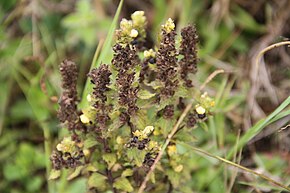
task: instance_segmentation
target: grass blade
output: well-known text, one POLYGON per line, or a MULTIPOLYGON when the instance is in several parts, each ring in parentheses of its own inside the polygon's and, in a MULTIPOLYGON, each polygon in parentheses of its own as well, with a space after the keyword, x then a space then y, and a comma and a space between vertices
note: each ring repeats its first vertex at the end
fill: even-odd
MULTIPOLYGON (((115 30, 116 29, 119 17, 123 3, 123 0, 121 0, 119 4, 115 15, 112 23, 109 30, 108 34, 106 38, 103 46, 99 46, 101 45, 100 43, 95 53, 94 59, 91 66, 91 69, 99 67, 102 62, 107 63, 111 62, 109 60, 108 62, 107 56, 110 52, 113 39, 115 30), (97 55, 100 51, 100 56, 98 58, 97 55), (101 53, 100 50, 101 50, 102 50, 101 53)), ((92 91, 92 87, 94 87, 89 83, 91 82, 87 79, 83 92, 81 101, 79 105, 80 108, 84 108, 89 105, 86 99, 86 96, 92 91)))
MULTIPOLYGON (((239 151, 242 147, 246 145, 247 141, 248 142, 254 137, 262 131, 262 129, 270 123, 271 123, 272 119, 273 119, 284 109, 290 104, 290 95, 278 108, 265 119, 263 120, 261 120, 248 130, 247 131, 241 138, 238 144, 237 145, 237 150, 239 151)), ((234 154, 235 150, 235 147, 232 147, 229 152, 226 158, 229 159, 231 159, 234 154)))

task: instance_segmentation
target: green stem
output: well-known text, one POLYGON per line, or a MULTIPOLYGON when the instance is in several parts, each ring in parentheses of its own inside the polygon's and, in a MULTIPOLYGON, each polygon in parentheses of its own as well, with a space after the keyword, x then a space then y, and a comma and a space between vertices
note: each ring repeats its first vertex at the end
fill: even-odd
POLYGON ((41 128, 42 126, 44 137, 44 145, 46 165, 46 176, 48 188, 48 192, 51 193, 55 192, 54 191, 54 182, 52 180, 48 180, 51 169, 50 157, 51 151, 51 137, 49 128, 47 124, 48 123, 42 122, 40 124, 41 128))

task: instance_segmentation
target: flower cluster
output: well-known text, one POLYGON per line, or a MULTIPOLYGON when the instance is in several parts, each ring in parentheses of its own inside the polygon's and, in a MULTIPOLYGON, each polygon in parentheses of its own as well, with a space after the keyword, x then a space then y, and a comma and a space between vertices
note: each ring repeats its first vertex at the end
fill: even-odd
MULTIPOLYGON (((150 68, 150 64, 151 65, 153 66, 155 63, 156 65, 156 52, 152 49, 148 49, 150 50, 145 50, 144 53, 144 59, 142 63, 142 68, 140 74, 139 81, 140 83, 144 81, 146 79, 144 78, 149 79, 150 73, 151 75, 152 71, 150 68)), ((151 80, 147 80, 149 81, 151 80)))
POLYGON ((58 117, 61 122, 66 124, 68 129, 71 131, 78 130, 84 130, 84 126, 83 125, 80 121, 78 112, 77 111, 77 99, 78 101, 77 94, 77 67, 75 63, 71 61, 67 60, 65 60, 61 63, 60 67, 60 71, 62 78, 62 85, 63 91, 61 96, 59 100, 59 105, 60 107, 58 113, 58 117))
MULTIPOLYGON (((152 182, 156 181, 169 182, 176 191, 182 192, 181 176, 190 176, 190 171, 184 169, 189 158, 186 154, 179 151, 175 142, 184 138, 194 139, 190 132, 192 127, 198 127, 200 122, 204 122, 211 113, 210 111, 215 102, 205 93, 201 95, 197 89, 192 88, 191 74, 196 73, 197 61, 197 37, 195 28, 191 26, 186 27, 181 30, 181 45, 177 49, 175 41, 176 36, 175 25, 172 19, 168 19, 165 24, 161 26, 160 43, 153 48, 146 48, 141 44, 145 42, 146 33, 145 28, 147 22, 143 11, 133 13, 130 20, 123 19, 120 24, 120 28, 116 32, 117 39, 113 49, 114 53, 110 64, 102 64, 88 73, 89 80, 93 85, 91 92, 86 98, 87 106, 81 108, 82 114, 77 112, 76 73, 76 65, 69 61, 64 61, 60 68, 63 84, 63 93, 59 103, 60 107, 58 114, 61 122, 65 123, 71 134, 56 146, 56 150, 52 153, 51 158, 53 169, 58 171, 63 168, 75 168, 73 175, 84 174, 88 177, 88 185, 90 189, 100 192, 111 190, 115 192, 132 192, 139 187, 140 183, 144 180, 144 174, 150 170, 156 159, 163 143, 181 115, 186 106, 194 100, 193 107, 187 115, 176 133, 172 137, 175 141, 170 143, 166 150, 167 156, 162 157, 158 165, 159 169, 152 178, 152 182)), ((157 183, 152 183, 146 192, 165 192, 165 187, 157 183)))
POLYGON ((88 100, 90 102, 94 101, 93 106, 95 110, 95 123, 98 125, 97 130, 101 130, 105 129, 106 125, 110 118, 108 114, 109 114, 111 108, 110 105, 106 104, 107 99, 106 92, 109 91, 110 77, 111 73, 108 67, 108 65, 103 64, 97 69, 92 69, 90 73, 88 75, 91 79, 91 83, 94 84, 93 92, 92 93, 93 99, 90 98, 90 94, 88 100))
POLYGON ((52 162, 53 167, 55 170, 59 170, 64 167, 65 168, 74 168, 82 164, 82 159, 84 156, 84 154, 81 148, 82 145, 78 144, 69 137, 65 137, 62 142, 58 144, 56 148, 57 150, 53 152, 50 158, 50 159, 52 162))
POLYGON ((188 74, 191 73, 196 73, 197 71, 197 60, 198 62, 197 55, 197 48, 198 38, 195 27, 190 25, 186 27, 181 30, 181 34, 182 38, 179 54, 183 56, 183 58, 179 61, 181 78, 185 81, 185 85, 188 87, 192 87, 192 81, 188 79, 188 74))
POLYGON ((156 58, 157 72, 157 76, 156 78, 160 80, 163 84, 163 88, 161 90, 161 97, 164 98, 172 97, 174 94, 179 81, 177 79, 177 51, 175 47, 175 39, 176 33, 174 30, 175 26, 172 20, 173 19, 168 19, 168 20, 165 25, 162 26, 161 39, 162 37, 160 44, 157 54, 156 58))
POLYGON ((112 62, 112 64, 116 69, 118 73, 117 76, 116 83, 118 91, 118 96, 119 96, 118 100, 120 105, 126 109, 128 114, 135 114, 138 109, 136 105, 138 88, 138 84, 132 84, 137 81, 135 80, 136 75, 135 68, 139 65, 140 61, 140 59, 138 58, 135 46, 132 46, 128 44, 124 47, 123 48, 120 44, 116 44, 113 49, 115 53, 112 62))
POLYGON ((146 18, 143 11, 135 11, 131 16, 131 20, 123 19, 121 20, 120 25, 120 29, 116 31, 117 39, 118 39, 117 42, 122 45, 132 44, 133 45, 141 44, 145 40, 146 34, 145 28, 147 23, 146 18))

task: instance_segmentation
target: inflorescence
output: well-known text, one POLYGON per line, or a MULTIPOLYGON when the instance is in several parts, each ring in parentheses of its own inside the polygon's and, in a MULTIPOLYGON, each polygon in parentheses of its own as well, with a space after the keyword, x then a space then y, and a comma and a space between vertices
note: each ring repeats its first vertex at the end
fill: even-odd
MULTIPOLYGON (((197 71, 197 48, 198 38, 195 27, 191 25, 181 29, 181 42, 179 48, 176 47, 176 38, 177 34, 174 21, 170 18, 161 26, 160 41, 153 49, 144 47, 146 40, 146 28, 147 22, 143 10, 132 13, 131 20, 121 19, 120 28, 116 32, 117 41, 113 47, 114 54, 110 64, 103 64, 87 73, 94 90, 86 98, 88 106, 78 111, 77 107, 78 101, 76 85, 77 81, 77 68, 74 62, 67 60, 63 61, 60 66, 63 91, 59 101, 58 118, 71 133, 71 137, 64 138, 51 155, 51 159, 54 169, 85 167, 90 164, 90 169, 86 170, 89 176, 95 171, 106 168, 104 172, 109 185, 120 179, 125 180, 130 179, 132 182, 126 191, 132 190, 133 186, 137 188, 143 178, 142 176, 153 164, 169 131, 181 114, 186 104, 194 99, 195 105, 186 118, 177 136, 183 133, 189 136, 190 129, 197 126, 199 122, 205 121, 215 103, 206 93, 201 94, 194 87, 192 79, 197 71), (92 169, 93 166, 100 169, 92 169)), ((168 157, 164 157, 160 167, 177 173, 188 172, 183 170, 187 155, 179 153, 175 143, 170 143, 167 150, 168 157)), ((155 177, 161 180, 168 175, 161 172, 155 177)), ((118 186, 113 185, 113 188, 122 189, 118 186)))

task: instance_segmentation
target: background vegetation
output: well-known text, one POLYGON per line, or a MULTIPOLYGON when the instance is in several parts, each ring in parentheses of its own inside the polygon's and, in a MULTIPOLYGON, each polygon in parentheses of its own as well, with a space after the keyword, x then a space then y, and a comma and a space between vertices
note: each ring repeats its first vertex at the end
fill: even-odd
MULTIPOLYGON (((287 40, 290 35, 290 0, 258 0, 254 1, 238 0, 167 0, 125 0, 120 17, 128 18, 136 10, 144 10, 149 21, 149 40, 154 42, 161 23, 171 16, 177 23, 177 30, 189 23, 196 24, 200 38, 199 69, 195 81, 195 85, 201 85, 211 73, 217 69, 224 69, 225 73, 219 75, 207 85, 206 89, 210 96, 215 96, 216 106, 213 117, 209 119, 204 127, 192 131, 197 140, 192 145, 218 156, 227 158, 267 176, 287 186, 290 184, 290 131, 289 127, 290 113, 289 103, 290 87, 290 49, 286 46, 273 49, 266 53, 260 64, 258 75, 255 70, 255 58, 261 50, 271 44, 287 40), (244 148, 241 152, 235 150, 234 146, 244 148), (284 104, 277 108, 285 100, 284 104)), ((80 77, 79 82, 79 91, 82 91, 97 45, 104 41, 119 1, 107 0, 63 0, 32 0, 12 1, 1 0, 0 5, 0 89, 0 192, 16 193, 21 192, 47 192, 48 185, 53 187, 55 192, 63 193, 86 192, 86 181, 81 177, 67 182, 65 174, 58 182, 47 181, 46 171, 50 170, 49 157, 51 150, 67 131, 61 128, 56 117, 57 102, 60 91, 60 78, 57 65, 66 58, 74 60, 79 66, 80 77)), ((218 160, 196 152, 192 147, 187 147, 185 151, 192 151, 192 166, 194 170, 190 186, 194 192, 281 192, 282 189, 259 177, 226 165, 218 160)))

